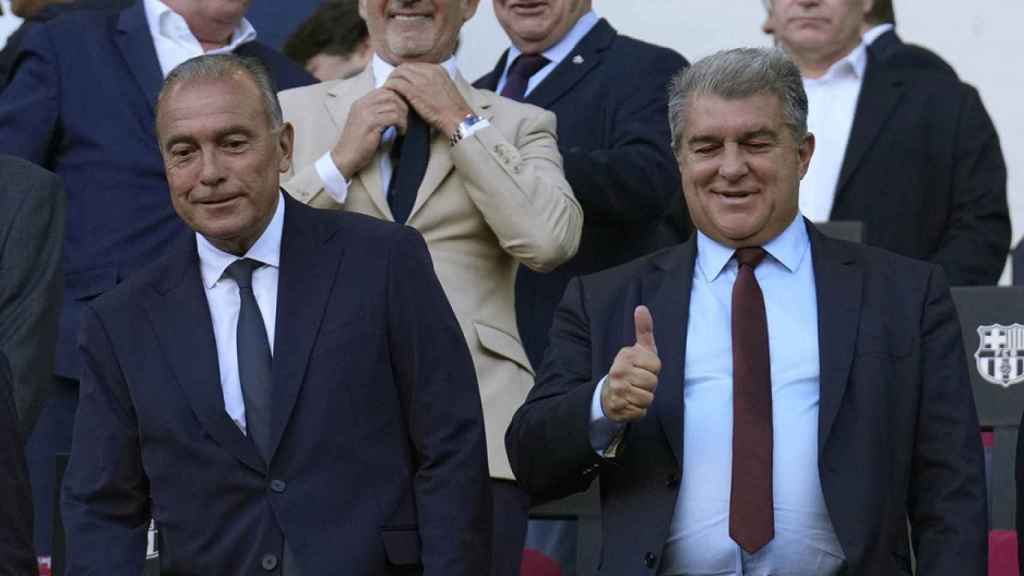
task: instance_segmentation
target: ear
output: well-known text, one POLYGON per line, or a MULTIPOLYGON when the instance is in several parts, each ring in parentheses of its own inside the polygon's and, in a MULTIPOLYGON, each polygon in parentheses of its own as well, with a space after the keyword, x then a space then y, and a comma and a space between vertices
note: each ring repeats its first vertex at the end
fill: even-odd
POLYGON ((289 123, 285 123, 280 132, 278 139, 278 144, 280 156, 279 165, 279 171, 282 173, 287 173, 291 170, 294 138, 294 127, 289 123))
POLYGON ((863 16, 867 16, 872 10, 874 5, 874 0, 863 0, 863 13, 862 11, 863 16))
POLYGON ((801 180, 804 177, 808 169, 815 148, 816 142, 815 137, 812 133, 808 132, 798 147, 799 167, 799 176, 801 180))

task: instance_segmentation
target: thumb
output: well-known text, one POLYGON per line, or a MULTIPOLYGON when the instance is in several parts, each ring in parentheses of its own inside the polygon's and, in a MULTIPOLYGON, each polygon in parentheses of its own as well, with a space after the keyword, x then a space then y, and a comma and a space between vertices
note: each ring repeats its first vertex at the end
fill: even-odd
POLYGON ((653 319, 649 309, 645 306, 641 305, 636 307, 634 313, 634 317, 637 345, 641 346, 657 354, 657 349, 654 337, 653 328, 653 319))

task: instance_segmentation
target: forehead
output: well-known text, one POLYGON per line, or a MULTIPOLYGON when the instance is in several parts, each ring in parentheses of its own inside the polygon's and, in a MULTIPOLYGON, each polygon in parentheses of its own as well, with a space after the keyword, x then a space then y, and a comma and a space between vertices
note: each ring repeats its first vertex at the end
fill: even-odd
POLYGON ((269 128, 269 124, 260 92, 253 80, 241 73, 235 73, 223 78, 185 80, 173 87, 164 97, 161 103, 157 123, 163 137, 169 136, 171 132, 187 131, 191 132, 203 129, 221 128, 229 124, 252 129, 269 128))
POLYGON ((695 94, 690 97, 686 111, 686 129, 685 138, 712 136, 724 137, 737 136, 758 131, 781 132, 785 125, 780 98, 766 91, 749 96, 737 98, 724 98, 718 95, 704 94, 695 94))

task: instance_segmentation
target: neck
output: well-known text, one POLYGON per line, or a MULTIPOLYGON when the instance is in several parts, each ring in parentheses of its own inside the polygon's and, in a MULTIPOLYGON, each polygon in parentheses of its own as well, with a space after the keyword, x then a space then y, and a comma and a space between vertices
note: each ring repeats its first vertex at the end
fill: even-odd
POLYGON ((787 49, 788 54, 799 69, 803 77, 814 79, 819 78, 826 74, 831 66, 851 53, 859 43, 859 38, 857 43, 837 49, 821 50, 802 50, 802 51, 787 49))

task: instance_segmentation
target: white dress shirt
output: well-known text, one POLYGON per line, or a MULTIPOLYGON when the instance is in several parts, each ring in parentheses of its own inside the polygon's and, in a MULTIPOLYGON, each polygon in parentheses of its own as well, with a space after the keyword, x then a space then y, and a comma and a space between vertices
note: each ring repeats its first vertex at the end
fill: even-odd
POLYGON ((823 76, 817 79, 803 78, 803 84, 809 100, 808 129, 815 135, 816 145, 813 158, 800 187, 799 206, 801 213, 814 222, 821 222, 829 220, 852 127, 867 61, 866 45, 862 43, 847 56, 833 64, 823 76))
MULTIPOLYGON (((574 50, 579 42, 596 26, 600 19, 592 9, 581 16, 565 36, 558 42, 546 50, 541 54, 550 61, 529 78, 525 94, 528 95, 574 50)), ((510 45, 503 72, 496 87, 496 91, 500 94, 506 84, 509 67, 522 52, 515 45, 510 45)))
MULTIPOLYGON (((768 255, 754 271, 764 296, 769 338, 772 391, 774 540, 753 555, 746 553, 729 537, 733 417, 731 314, 731 295, 737 272, 733 249, 717 243, 700 232, 689 308, 684 373, 684 414, 682 480, 659 574, 694 576, 830 576, 837 573, 845 560, 826 509, 818 471, 818 421, 820 397, 817 298, 809 240, 803 219, 798 216, 786 230, 764 246, 768 255)), ((606 419, 600 409, 600 386, 595 393, 597 413, 591 412, 592 427, 606 419)))
MULTIPOLYGON (((221 387, 226 411, 242 432, 246 432, 245 408, 239 376, 237 350, 237 326, 241 303, 238 285, 231 279, 224 276, 225 269, 240 258, 216 248, 205 237, 197 233, 197 246, 201 275, 211 315, 216 346, 221 387)), ((252 272, 252 286, 255 298, 264 322, 270 347, 273 355, 281 243, 285 204, 284 199, 279 195, 274 215, 263 233, 242 258, 250 258, 266 264, 252 272)))
POLYGON ((236 28, 229 43, 225 46, 206 52, 189 28, 184 18, 175 12, 160 0, 143 0, 148 25, 164 78, 176 67, 189 59, 205 54, 231 53, 239 46, 256 39, 256 33, 250 22, 244 18, 236 28))
MULTIPOLYGON (((314 165, 315 170, 323 183, 326 191, 337 203, 344 204, 347 198, 348 188, 350 182, 340 171, 334 162, 329 149, 325 154, 318 159, 314 165)), ((395 67, 374 54, 371 61, 371 65, 376 89, 381 88, 395 68, 395 67)), ((389 152, 379 156, 379 167, 383 192, 388 190, 392 174, 392 165, 389 152)), ((397 132, 396 128, 392 126, 385 130, 382 134, 380 146, 382 150, 390 151, 391 146, 395 139, 397 132)), ((457 59, 453 56, 440 64, 454 81, 458 73, 457 59)), ((467 137, 479 130, 491 125, 486 119, 472 125, 465 135, 467 137)))

